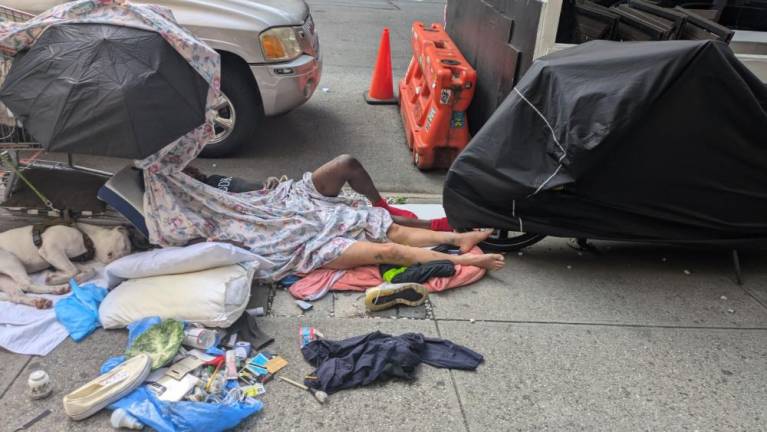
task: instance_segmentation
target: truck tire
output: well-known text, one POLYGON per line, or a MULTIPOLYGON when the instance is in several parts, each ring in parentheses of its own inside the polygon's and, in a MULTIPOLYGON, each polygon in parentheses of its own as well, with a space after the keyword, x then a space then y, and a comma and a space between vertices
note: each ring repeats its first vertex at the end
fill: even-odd
MULTIPOLYGON (((509 235, 511 231, 495 230, 492 236, 478 245, 484 252, 512 252, 520 250, 542 241, 546 236, 542 234, 530 233, 515 233, 515 235, 509 235)), ((469 230, 457 230, 460 232, 465 232, 469 230)))
POLYGON ((257 85, 246 64, 238 59, 222 55, 222 75, 221 82, 222 98, 216 109, 218 114, 214 123, 216 136, 201 152, 200 157, 207 158, 217 158, 229 155, 237 151, 252 141, 257 128, 261 124, 264 117, 262 103, 257 85))

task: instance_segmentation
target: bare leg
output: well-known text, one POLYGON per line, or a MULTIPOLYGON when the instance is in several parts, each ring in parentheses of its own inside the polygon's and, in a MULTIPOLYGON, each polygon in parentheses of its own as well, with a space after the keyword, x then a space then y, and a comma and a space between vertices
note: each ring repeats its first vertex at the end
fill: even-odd
POLYGON ((363 241, 358 241, 349 246, 340 257, 325 266, 332 269, 348 269, 366 265, 391 264, 405 266, 439 260, 449 260, 455 264, 476 266, 491 270, 498 270, 504 266, 504 255, 494 254, 473 254, 453 255, 441 253, 418 247, 406 246, 393 243, 375 243, 363 241))
POLYGON ((382 198, 380 194, 376 188, 372 179, 359 161, 350 155, 341 155, 320 167, 312 173, 312 179, 316 188, 322 195, 330 197, 338 196, 343 186, 348 183, 353 190, 363 195, 369 200, 374 203, 378 201, 382 198))
POLYGON ((393 242, 399 244, 418 247, 431 246, 442 244, 447 244, 459 247, 462 253, 468 252, 476 245, 490 236, 492 232, 474 231, 463 233, 433 231, 426 229, 407 227, 396 224, 392 224, 387 233, 388 238, 393 242))

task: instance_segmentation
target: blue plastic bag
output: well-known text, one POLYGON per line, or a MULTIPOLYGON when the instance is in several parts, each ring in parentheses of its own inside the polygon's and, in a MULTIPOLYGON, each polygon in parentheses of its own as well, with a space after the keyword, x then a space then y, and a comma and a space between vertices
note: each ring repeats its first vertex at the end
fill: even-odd
MULTIPOLYGON (((127 326, 128 332, 128 341, 126 349, 130 347, 135 339, 154 325, 158 324, 162 321, 160 317, 155 316, 141 319, 133 322, 127 326)), ((126 360, 124 355, 108 358, 100 367, 100 373, 103 374, 109 371, 126 360)))
POLYGON ((55 308, 56 319, 65 327, 73 340, 77 342, 82 340, 100 326, 98 314, 98 309, 100 304, 108 293, 107 289, 91 284, 79 286, 73 278, 70 283, 72 294, 56 303, 55 308))
POLYGON ((109 406, 110 410, 123 408, 142 423, 160 432, 213 432, 224 431, 235 427, 248 417, 260 411, 264 405, 256 399, 252 405, 240 402, 231 405, 184 401, 176 402, 168 402, 159 400, 152 392, 147 390, 145 386, 141 386, 125 397, 109 406))

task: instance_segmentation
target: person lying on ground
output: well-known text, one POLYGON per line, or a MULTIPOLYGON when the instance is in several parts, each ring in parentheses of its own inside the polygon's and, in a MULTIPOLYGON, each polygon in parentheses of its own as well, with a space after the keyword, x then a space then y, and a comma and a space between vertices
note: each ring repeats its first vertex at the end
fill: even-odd
MULTIPOLYGON (((347 184, 356 192, 366 197, 374 206, 386 209, 390 214, 394 222, 400 225, 417 228, 429 229, 435 231, 454 231, 445 217, 428 220, 420 219, 413 213, 407 210, 391 206, 380 194, 367 170, 357 159, 349 155, 344 154, 337 157, 323 165, 314 172, 315 176, 319 174, 324 183, 318 186, 318 191, 325 196, 332 197, 338 196, 343 186, 347 184)), ((270 177, 264 182, 248 180, 236 177, 216 175, 206 175, 196 168, 189 166, 184 169, 184 172, 202 182, 227 192, 239 193, 274 188, 281 180, 275 177, 270 177)))
MULTIPOLYGON (((233 231, 218 227, 220 238, 210 240, 224 241, 231 240, 236 236, 246 238, 245 247, 275 263, 268 273, 276 280, 290 272, 305 273, 320 267, 342 270, 368 265, 389 264, 407 266, 439 260, 447 260, 460 265, 472 265, 491 270, 498 270, 504 266, 504 255, 467 253, 489 236, 490 232, 475 231, 460 233, 429 230, 430 221, 415 221, 401 210, 388 206, 380 195, 368 173, 356 159, 345 155, 336 158, 300 179, 281 182, 268 182, 259 193, 246 193, 243 198, 248 200, 241 216, 232 213, 232 221, 218 219, 216 223, 232 227, 233 231), (376 206, 372 208, 338 197, 346 183, 354 190, 368 198, 376 206), (424 248, 441 244, 451 245, 459 248, 461 255, 444 254, 424 248), (260 217, 254 226, 243 225, 239 220, 246 220, 256 213, 262 214, 267 209, 268 221, 260 217), (409 222, 423 227, 406 226, 409 222)), ((195 170, 186 170, 193 176, 195 170)))

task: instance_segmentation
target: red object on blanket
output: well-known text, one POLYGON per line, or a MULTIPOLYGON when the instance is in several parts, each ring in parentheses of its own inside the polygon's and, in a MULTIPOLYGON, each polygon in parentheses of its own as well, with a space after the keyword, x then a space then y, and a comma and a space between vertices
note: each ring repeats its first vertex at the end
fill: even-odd
MULTIPOLYGON (((369 288, 377 286, 384 282, 377 266, 362 266, 354 269, 341 271, 326 269, 318 269, 308 274, 291 286, 289 290, 293 297, 304 300, 317 300, 323 296, 329 291, 364 291, 369 288)), ((456 272, 454 276, 441 278, 432 278, 424 284, 430 292, 438 292, 467 285, 477 281, 486 274, 486 270, 475 266, 455 265, 456 272)), ((467 253, 478 254, 484 253, 476 247, 467 253)))

